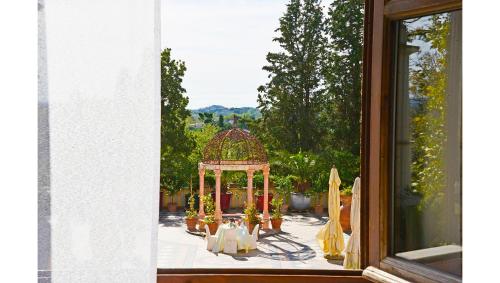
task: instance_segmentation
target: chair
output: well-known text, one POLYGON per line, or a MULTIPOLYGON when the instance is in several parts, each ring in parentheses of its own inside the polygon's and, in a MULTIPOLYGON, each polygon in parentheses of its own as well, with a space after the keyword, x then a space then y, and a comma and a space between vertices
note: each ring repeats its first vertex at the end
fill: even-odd
POLYGON ((257 249, 257 245, 258 235, 259 224, 256 224, 252 232, 251 239, 250 249, 257 249))
POLYGON ((206 235, 207 246, 207 250, 212 250, 213 247, 216 242, 216 237, 210 234, 210 231, 208 225, 205 225, 206 235))
POLYGON ((229 254, 236 254, 237 252, 237 248, 236 229, 230 229, 226 231, 224 235, 224 245, 223 252, 229 254))

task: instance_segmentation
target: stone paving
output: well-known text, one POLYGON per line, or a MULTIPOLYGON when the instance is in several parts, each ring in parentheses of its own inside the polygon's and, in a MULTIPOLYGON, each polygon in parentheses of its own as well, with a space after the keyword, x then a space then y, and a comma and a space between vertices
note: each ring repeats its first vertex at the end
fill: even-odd
MULTIPOLYGON (((328 217, 317 217, 308 213, 291 213, 284 215, 281 232, 277 233, 271 230, 267 231, 260 231, 257 250, 247 252, 241 251, 234 255, 220 253, 216 254, 206 250, 206 242, 202 236, 194 235, 187 232, 183 213, 166 213, 162 212, 160 216, 158 252, 158 268, 260 268, 273 269, 277 268, 288 269, 343 269, 342 262, 325 259, 315 238, 317 232, 327 221, 328 217)), ((345 244, 350 235, 344 234, 345 244)))

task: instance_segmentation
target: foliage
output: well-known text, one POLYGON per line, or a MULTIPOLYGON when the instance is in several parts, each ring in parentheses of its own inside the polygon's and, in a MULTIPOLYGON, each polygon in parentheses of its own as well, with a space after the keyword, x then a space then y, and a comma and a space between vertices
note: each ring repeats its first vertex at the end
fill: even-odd
POLYGON ((341 195, 350 196, 353 194, 352 191, 352 186, 347 188, 346 188, 340 191, 340 193, 341 195))
POLYGON ((319 203, 320 201, 321 196, 324 192, 328 192, 329 188, 329 183, 328 185, 329 179, 329 172, 327 171, 321 171, 317 173, 316 173, 312 183, 311 191, 312 195, 314 198, 316 203, 319 203))
POLYGON ((292 192, 293 188, 292 179, 290 175, 284 176, 274 175, 270 177, 273 182, 277 193, 277 194, 284 199, 288 199, 290 196, 292 192))
POLYGON ((244 210, 245 217, 245 221, 248 221, 249 224, 255 224, 253 225, 260 224, 261 220, 259 216, 259 214, 254 203, 249 204, 245 202, 245 206, 246 208, 244 210))
POLYGON ((413 128, 413 137, 414 143, 412 143, 413 160, 411 171, 415 173, 412 177, 412 185, 414 190, 422 195, 421 210, 428 206, 439 205, 443 198, 442 192, 445 186, 445 152, 444 148, 447 137, 445 131, 446 107, 446 82, 447 53, 446 46, 449 32, 450 18, 445 16, 435 15, 431 17, 430 26, 424 31, 420 29, 409 32, 411 37, 429 42, 431 46, 430 50, 421 55, 416 66, 410 73, 411 86, 409 91, 424 103, 417 108, 412 120, 413 128))
POLYGON ((258 171, 260 172, 256 172, 253 177, 253 184, 257 190, 260 189, 262 189, 264 185, 264 177, 262 173, 262 172, 258 171))
POLYGON ((160 181, 161 186, 166 188, 168 194, 172 196, 184 186, 185 186, 190 178, 190 174, 192 170, 188 158, 195 146, 193 139, 188 134, 185 120, 190 116, 190 112, 186 108, 188 102, 188 98, 184 96, 185 90, 182 86, 183 77, 185 73, 186 69, 184 62, 175 60, 171 58, 171 50, 167 48, 161 52, 161 139, 160 181))
POLYGON ((272 208, 271 213, 271 218, 274 219, 281 219, 282 217, 281 209, 283 204, 283 199, 280 195, 279 197, 273 198, 273 199, 270 203, 272 208))
POLYGON ((422 41, 429 47, 417 53, 418 58, 415 62, 415 66, 410 68, 409 79, 409 90, 417 104, 412 110, 412 116, 410 132, 412 133, 410 146, 412 155, 411 166, 411 188, 404 188, 404 193, 420 201, 417 208, 417 215, 423 218, 422 223, 428 217, 432 218, 432 222, 436 224, 431 227, 426 227, 424 236, 419 236, 419 244, 426 246, 434 246, 450 240, 450 233, 447 229, 450 223, 449 214, 444 213, 449 205, 445 193, 451 184, 447 184, 446 146, 448 141, 447 124, 448 113, 447 94, 449 68, 448 63, 449 58, 448 49, 451 21, 451 14, 438 14, 428 17, 426 23, 418 28, 408 30, 408 39, 422 41))
POLYGON ((327 90, 325 108, 321 115, 321 121, 327 130, 324 139, 325 146, 334 145, 335 150, 346 151, 359 156, 360 148, 361 93, 364 10, 364 0, 334 0, 328 8, 328 16, 326 22, 327 35, 329 42, 327 49, 327 57, 323 66, 325 85, 327 90))
POLYGON ((316 167, 317 155, 310 153, 298 152, 300 153, 289 155, 288 166, 290 170, 290 177, 296 184, 297 188, 299 192, 304 193, 307 187, 311 184, 313 179, 314 173, 317 169, 316 167))
POLYGON ((269 73, 269 80, 266 84, 259 87, 258 103, 263 119, 259 120, 263 135, 272 148, 283 149, 294 153, 301 150, 305 151, 317 149, 318 144, 315 140, 321 131, 318 119, 325 90, 322 86, 322 62, 324 55, 324 24, 322 8, 319 0, 291 0, 284 15, 279 20, 278 36, 272 39, 280 45, 282 51, 275 53, 271 52, 267 54, 266 59, 269 64, 262 68, 269 73))
POLYGON ((215 209, 213 200, 211 196, 209 195, 204 195, 202 198, 203 203, 204 207, 205 216, 204 218, 204 222, 208 224, 216 222, 215 221, 215 209))
POLYGON ((235 114, 240 116, 247 115, 253 119, 261 118, 261 114, 258 108, 250 107, 225 107, 221 105, 212 105, 210 106, 192 110, 193 118, 197 119, 199 118, 198 113, 203 112, 203 113, 207 112, 212 113, 217 116, 223 115, 226 121, 230 119, 235 114))
MULTIPOLYGON (((194 181, 195 179, 194 186, 199 188, 198 168, 198 164, 202 159, 203 155, 203 151, 206 145, 213 137, 219 130, 218 127, 211 124, 205 124, 201 130, 194 131, 190 131, 190 136, 195 142, 195 146, 188 158, 188 161, 190 165, 191 170, 190 175, 195 176, 194 181)), ((212 187, 215 185, 215 178, 213 172, 207 171, 205 177, 205 183, 212 187)))
POLYGON ((318 160, 318 168, 321 168, 321 170, 326 170, 329 177, 331 165, 335 165, 338 171, 339 176, 342 181, 340 186, 340 190, 351 187, 356 177, 360 176, 360 158, 358 154, 354 154, 347 151, 341 151, 328 149, 321 153, 318 160))
POLYGON ((197 215, 197 211, 195 207, 195 198, 193 193, 191 193, 189 199, 189 208, 190 209, 186 210, 186 217, 189 219, 197 218, 198 214, 197 215))
POLYGON ((198 116, 201 121, 205 124, 214 124, 214 113, 206 112, 200 112, 202 113, 198 113, 198 116))
POLYGON ((222 114, 220 116, 219 114, 218 123, 218 127, 221 129, 225 128, 224 127, 224 118, 222 114))

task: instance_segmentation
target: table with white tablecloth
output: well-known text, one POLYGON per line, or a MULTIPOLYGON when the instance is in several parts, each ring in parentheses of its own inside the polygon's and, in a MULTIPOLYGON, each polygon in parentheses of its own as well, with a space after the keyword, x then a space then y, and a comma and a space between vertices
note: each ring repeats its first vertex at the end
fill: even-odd
POLYGON ((224 248, 224 244, 225 236, 228 230, 232 229, 236 229, 236 238, 238 249, 245 249, 248 253, 248 249, 250 249, 251 243, 251 236, 248 232, 248 228, 244 225, 239 226, 234 223, 227 223, 219 226, 215 235, 216 239, 216 242, 212 248, 212 252, 218 253, 219 252, 223 252, 224 248))

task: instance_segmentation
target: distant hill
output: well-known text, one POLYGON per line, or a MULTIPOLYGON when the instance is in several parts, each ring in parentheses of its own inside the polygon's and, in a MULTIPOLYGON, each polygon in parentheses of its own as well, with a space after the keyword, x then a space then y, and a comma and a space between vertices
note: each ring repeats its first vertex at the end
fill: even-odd
POLYGON ((253 118, 261 118, 261 113, 257 108, 253 107, 234 107, 228 108, 224 106, 220 105, 213 105, 197 109, 191 109, 192 115, 195 120, 198 116, 198 113, 214 113, 215 119, 220 115, 226 116, 234 114, 241 115, 247 114, 253 118))

